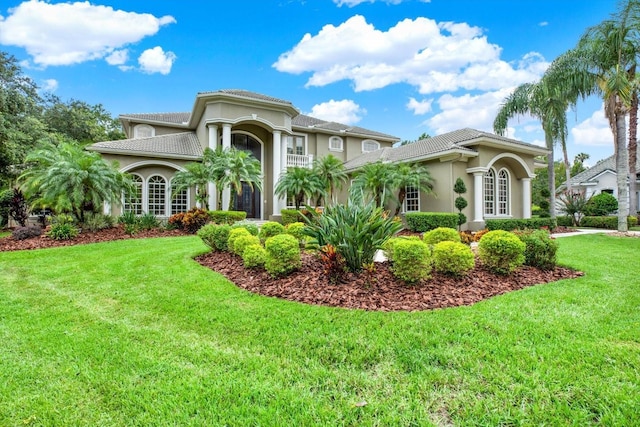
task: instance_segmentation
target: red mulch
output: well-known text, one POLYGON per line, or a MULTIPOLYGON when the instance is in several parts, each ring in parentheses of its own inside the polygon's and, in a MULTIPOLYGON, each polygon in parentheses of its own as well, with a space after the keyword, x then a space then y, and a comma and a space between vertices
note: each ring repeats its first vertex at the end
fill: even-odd
POLYGON ((387 263, 376 263, 375 273, 347 274, 343 284, 331 284, 323 274, 321 262, 315 255, 303 254, 301 270, 283 278, 275 279, 262 269, 256 270, 245 269, 239 256, 224 252, 212 252, 195 258, 199 263, 222 274, 238 286, 255 293, 311 304, 358 309, 385 311, 412 311, 469 305, 493 296, 535 285, 570 278, 581 277, 583 273, 559 266, 554 271, 542 271, 525 265, 509 276, 502 276, 489 272, 477 261, 477 267, 462 278, 455 278, 436 273, 430 279, 418 284, 409 286, 394 278, 387 263))
MULTIPOLYGON (((486 298, 535 285, 570 278, 580 277, 584 274, 567 268, 559 267, 552 271, 543 271, 525 266, 508 276, 499 276, 488 271, 477 261, 477 267, 462 278, 452 278, 435 272, 430 280, 410 286, 394 278, 387 263, 377 263, 374 273, 346 274, 342 284, 332 284, 323 276, 321 262, 313 255, 304 253, 302 269, 284 278, 273 279, 263 269, 255 270, 245 269, 240 258, 227 252, 213 252, 195 258, 199 263, 221 273, 238 286, 252 292, 310 304, 381 311, 414 311, 473 304, 486 298)), ((16 241, 11 236, 0 238, 0 251, 35 249, 136 238, 182 236, 185 232, 178 230, 169 231, 161 229, 139 232, 133 236, 126 235, 121 225, 115 228, 92 232, 82 232, 75 239, 67 241, 56 241, 44 235, 31 239, 16 241)))
POLYGON ((63 246, 70 246, 80 244, 103 242, 114 240, 120 240, 134 238, 165 237, 179 236, 187 234, 184 231, 159 229, 149 230, 142 230, 131 236, 125 233, 122 224, 115 227, 94 232, 82 232, 75 238, 71 240, 55 240, 50 238, 43 233, 41 236, 29 239, 21 240, 14 240, 10 235, 0 239, 0 251, 9 251, 38 249, 63 246))

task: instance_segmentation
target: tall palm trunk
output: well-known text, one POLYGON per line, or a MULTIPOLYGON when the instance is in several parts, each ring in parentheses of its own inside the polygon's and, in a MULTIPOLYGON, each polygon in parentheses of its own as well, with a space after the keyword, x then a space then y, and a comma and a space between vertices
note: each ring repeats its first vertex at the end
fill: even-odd
POLYGON ((626 120, 625 111, 621 108, 617 108, 615 113, 616 133, 616 152, 615 156, 616 162, 617 181, 618 193, 618 231, 627 233, 628 229, 627 218, 629 214, 629 197, 627 181, 628 177, 628 158, 627 154, 625 133, 626 129, 626 120))
POLYGON ((548 186, 550 195, 549 198, 549 212, 551 218, 556 218, 556 203, 555 184, 554 149, 554 143, 553 138, 549 130, 545 129, 545 140, 547 148, 550 152, 547 156, 548 178, 548 186))
POLYGON ((637 133, 638 95, 635 91, 632 98, 631 108, 629 114, 629 134, 628 149, 629 171, 629 209, 631 215, 637 215, 638 208, 636 174, 637 176, 637 133))
POLYGON ((567 191, 570 192, 572 191, 572 185, 570 180, 571 178, 571 165, 569 161, 568 153, 567 148, 566 139, 564 135, 562 135, 562 139, 561 143, 565 167, 565 175, 567 191))

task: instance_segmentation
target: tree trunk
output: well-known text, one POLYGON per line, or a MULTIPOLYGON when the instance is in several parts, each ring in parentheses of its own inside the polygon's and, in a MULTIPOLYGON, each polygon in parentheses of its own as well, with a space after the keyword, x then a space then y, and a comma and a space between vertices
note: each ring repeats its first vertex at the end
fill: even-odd
POLYGON ((562 147, 563 155, 565 166, 566 183, 567 191, 571 193, 572 187, 572 185, 570 180, 571 178, 571 165, 569 161, 568 153, 567 149, 566 140, 563 136, 562 147))
POLYGON ((400 189, 398 197, 398 205, 396 208, 395 215, 393 216, 398 216, 401 209, 403 203, 406 197, 406 187, 404 187, 400 189))
POLYGON ((551 218, 556 218, 556 205, 555 182, 554 153, 554 142, 549 132, 545 130, 545 140, 548 151, 549 149, 549 154, 547 155, 548 171, 548 186, 550 195, 549 196, 549 212, 551 218))
POLYGON ((638 103, 638 96, 637 91, 633 93, 631 108, 629 115, 630 120, 629 125, 628 157, 629 163, 629 210, 630 215, 636 216, 638 211, 637 188, 636 179, 637 172, 636 168, 637 162, 637 125, 638 103))
POLYGON ((629 214, 629 195, 627 182, 628 176, 628 158, 627 154, 625 133, 626 129, 626 119, 624 111, 617 109, 616 114, 616 155, 615 153, 618 194, 618 231, 627 233, 628 229, 627 218, 629 214))

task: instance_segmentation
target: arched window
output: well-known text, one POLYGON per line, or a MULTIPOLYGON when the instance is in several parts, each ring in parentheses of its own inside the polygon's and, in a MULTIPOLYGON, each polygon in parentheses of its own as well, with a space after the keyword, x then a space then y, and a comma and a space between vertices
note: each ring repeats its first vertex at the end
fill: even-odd
POLYGON ((484 214, 489 215, 506 216, 510 215, 510 176, 508 171, 504 167, 496 174, 494 169, 488 170, 484 175, 484 214))
POLYGON ((132 212, 137 215, 141 215, 143 212, 142 195, 142 191, 143 181, 142 177, 136 174, 132 174, 131 178, 135 187, 135 192, 131 195, 125 195, 123 202, 123 212, 132 212))
POLYGON ((167 188, 166 181, 163 177, 157 175, 151 176, 148 181, 148 213, 158 216, 166 216, 166 200, 167 188))
POLYGON ((484 175, 484 215, 495 215, 495 173, 493 169, 489 169, 484 175))
POLYGON ((362 141, 362 152, 365 153, 371 152, 380 149, 380 143, 374 140, 368 139, 362 141))
POLYGON ((188 190, 183 188, 180 192, 176 192, 172 181, 171 190, 171 215, 178 213, 186 212, 188 209, 188 190))
POLYGON ((342 138, 336 136, 332 136, 329 140, 329 150, 332 151, 343 151, 343 142, 342 138))
POLYGON ((144 124, 139 124, 134 127, 134 137, 135 139, 142 138, 146 138, 155 136, 155 130, 152 126, 144 124))

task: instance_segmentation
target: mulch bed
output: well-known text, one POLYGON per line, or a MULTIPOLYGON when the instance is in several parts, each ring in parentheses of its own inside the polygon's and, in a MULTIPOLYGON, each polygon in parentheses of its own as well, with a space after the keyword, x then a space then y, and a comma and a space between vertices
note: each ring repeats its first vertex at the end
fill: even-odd
POLYGON ((306 253, 302 255, 302 269, 284 278, 275 279, 262 269, 246 269, 243 265, 241 258, 227 252, 212 252, 195 258, 199 263, 222 274, 238 286, 254 293, 310 304, 357 309, 384 311, 415 311, 466 305, 470 305, 493 296, 535 285, 564 279, 580 277, 583 273, 559 266, 551 271, 542 271, 535 268, 524 266, 508 277, 497 275, 487 270, 476 260, 476 268, 460 279, 436 273, 430 279, 418 284, 409 286, 394 278, 387 262, 376 264, 375 273, 347 274, 342 284, 331 284, 323 274, 321 262, 316 256, 306 253))

